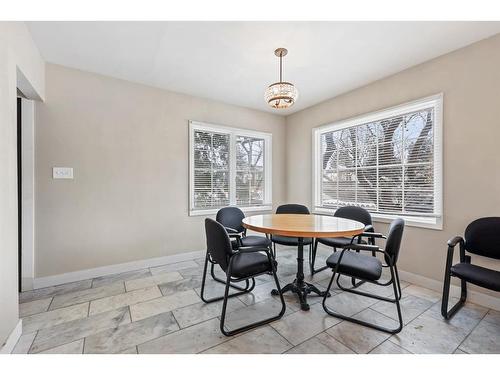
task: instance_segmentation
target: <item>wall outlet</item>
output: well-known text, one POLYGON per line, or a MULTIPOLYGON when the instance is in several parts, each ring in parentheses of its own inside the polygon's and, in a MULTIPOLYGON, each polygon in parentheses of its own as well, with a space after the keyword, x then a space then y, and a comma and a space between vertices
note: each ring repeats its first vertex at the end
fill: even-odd
POLYGON ((53 179, 73 179, 73 168, 65 167, 53 167, 53 179))

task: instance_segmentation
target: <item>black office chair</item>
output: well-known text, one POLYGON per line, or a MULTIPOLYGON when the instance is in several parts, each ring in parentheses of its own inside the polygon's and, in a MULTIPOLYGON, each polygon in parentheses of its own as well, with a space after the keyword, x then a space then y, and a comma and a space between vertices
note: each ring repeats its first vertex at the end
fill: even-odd
POLYGON ((404 220, 399 218, 391 223, 387 237, 378 233, 368 232, 362 234, 373 238, 386 238, 385 250, 381 250, 378 246, 372 245, 353 243, 344 246, 342 251, 334 252, 327 260, 328 267, 332 268, 333 273, 326 292, 328 293, 336 276, 337 276, 337 284, 340 285, 339 279, 341 274, 378 285, 393 285, 394 294, 394 298, 385 297, 360 291, 353 288, 342 288, 347 292, 356 294, 396 304, 399 323, 398 327, 394 329, 387 328, 351 317, 342 315, 333 311, 326 305, 327 298, 326 294, 323 300, 323 309, 330 315, 375 329, 390 333, 397 333, 401 331, 403 324, 400 305, 401 293, 400 283, 398 275, 395 269, 399 254, 404 227, 404 220), (389 267, 391 275, 389 282, 383 283, 379 283, 382 273, 383 262, 372 255, 365 255, 356 251, 366 251, 371 253, 374 252, 383 254, 385 265, 389 267))
POLYGON ((465 252, 495 259, 500 259, 500 217, 485 217, 476 220, 470 223, 465 230, 464 237, 456 236, 448 241, 448 251, 446 263, 441 311, 442 315, 445 319, 450 319, 465 303, 467 296, 467 282, 471 283, 484 288, 496 291, 500 291, 500 272, 495 270, 471 264, 471 257, 465 252), (448 304, 451 276, 456 277, 461 280, 461 296, 458 302, 448 311, 448 304), (460 262, 452 266, 454 249, 459 243, 459 250, 460 262))
MULTIPOLYGON (((216 221, 222 224, 225 228, 229 236, 232 240, 233 249, 236 250, 240 247, 267 247, 271 249, 271 241, 266 237, 252 235, 248 237, 246 234, 247 230, 242 226, 242 220, 246 217, 240 208, 236 207, 224 207, 217 212, 216 217, 216 221)), ((214 268, 215 264, 211 263, 210 273, 213 279, 218 282, 225 284, 225 281, 216 276, 214 268)), ((243 291, 247 289, 236 285, 232 285, 233 288, 243 291)))
MULTIPOLYGON (((372 219, 370 213, 364 208, 356 206, 344 206, 346 207, 341 207, 336 210, 333 216, 341 218, 354 220, 363 223, 365 226, 364 232, 374 232, 374 228, 372 224, 372 219)), ((334 237, 330 238, 319 238, 315 240, 312 254, 311 269, 311 274, 315 274, 329 267, 325 266, 318 269, 314 268, 316 258, 318 243, 320 243, 333 248, 334 252, 344 247, 352 242, 352 237, 334 237)), ((370 237, 368 240, 368 244, 375 245, 374 238, 370 237)), ((357 236, 358 243, 367 243, 362 240, 362 236, 357 236)))
POLYGON ((251 235, 247 237, 247 230, 243 227, 242 222, 245 216, 242 210, 237 207, 224 207, 217 212, 216 217, 216 221, 220 223, 224 226, 230 237, 235 239, 234 243, 235 247, 271 247, 271 242, 267 237, 251 235))
POLYGON ((281 318, 285 314, 286 306, 276 273, 276 263, 272 256, 269 248, 265 247, 260 248, 256 247, 248 248, 241 247, 235 251, 232 246, 230 237, 223 225, 212 219, 206 217, 205 222, 205 227, 207 243, 207 248, 201 288, 201 299, 207 303, 223 300, 220 327, 222 333, 227 336, 231 336, 268 323, 281 318), (278 315, 273 317, 264 319, 254 323, 229 331, 225 329, 226 310, 228 298, 244 294, 250 292, 255 284, 254 278, 264 274, 268 274, 273 276, 281 300, 282 308, 278 315), (213 264, 218 264, 226 274, 225 289, 224 295, 220 297, 215 297, 208 299, 204 297, 207 268, 209 262, 213 264), (229 294, 229 289, 233 284, 242 281, 246 281, 247 289, 229 294), (252 279, 252 287, 248 288, 248 280, 252 279))
MULTIPOLYGON (((309 210, 306 206, 298 204, 285 204, 277 207, 276 214, 310 214, 309 210)), ((276 244, 280 244, 285 246, 289 246, 298 247, 298 238, 294 237, 290 237, 278 235, 272 235, 271 240, 273 244, 273 253, 276 258, 276 244)), ((303 238, 303 245, 309 245, 309 262, 311 265, 312 255, 312 250, 313 238, 303 238)))

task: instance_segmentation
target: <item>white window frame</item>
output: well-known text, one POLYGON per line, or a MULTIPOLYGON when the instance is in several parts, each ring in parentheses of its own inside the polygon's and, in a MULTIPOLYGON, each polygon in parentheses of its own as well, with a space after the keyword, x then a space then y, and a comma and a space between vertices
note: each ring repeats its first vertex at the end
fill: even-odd
POLYGON ((211 215, 216 214, 220 208, 195 209, 194 204, 194 134, 197 130, 222 133, 230 135, 230 145, 229 154, 230 158, 229 179, 229 206, 237 206, 236 201, 236 136, 242 136, 253 137, 263 139, 265 144, 264 151, 264 201, 263 205, 240 207, 244 212, 269 211, 272 210, 272 134, 270 133, 232 127, 191 120, 189 122, 189 216, 194 216, 211 215))
POLYGON ((372 216, 376 222, 389 222, 398 217, 403 217, 408 225, 413 226, 433 229, 442 230, 443 226, 443 189, 442 185, 443 177, 443 132, 442 128, 443 124, 443 93, 434 95, 381 110, 317 127, 312 130, 312 148, 313 152, 312 157, 312 192, 313 212, 320 214, 332 214, 335 212, 330 208, 321 207, 321 180, 322 176, 321 161, 321 135, 327 132, 334 131, 384 119, 415 111, 423 110, 430 107, 434 108, 434 126, 433 130, 434 138, 434 204, 436 216, 425 217, 373 213, 372 216))

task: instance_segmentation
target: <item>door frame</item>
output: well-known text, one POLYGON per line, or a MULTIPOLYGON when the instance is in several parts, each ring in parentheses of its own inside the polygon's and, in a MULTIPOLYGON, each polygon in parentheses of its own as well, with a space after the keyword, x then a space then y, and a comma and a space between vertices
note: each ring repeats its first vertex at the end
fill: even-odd
POLYGON ((35 202, 34 169, 35 165, 34 158, 35 145, 34 118, 34 101, 22 98, 21 101, 21 170, 21 203, 20 201, 21 212, 20 241, 22 245, 20 257, 20 284, 22 291, 33 290, 34 270, 34 263, 35 257, 34 253, 35 227, 35 202))

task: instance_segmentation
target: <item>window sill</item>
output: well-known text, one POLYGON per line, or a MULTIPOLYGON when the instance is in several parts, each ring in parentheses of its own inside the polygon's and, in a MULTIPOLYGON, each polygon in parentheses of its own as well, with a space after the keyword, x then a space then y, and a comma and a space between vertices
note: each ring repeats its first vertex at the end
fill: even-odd
MULTIPOLYGON (((221 209, 219 208, 215 209, 194 210, 190 210, 189 215, 190 216, 209 216, 214 215, 221 209)), ((268 204, 270 205, 257 206, 247 207, 237 207, 239 208, 244 212, 255 212, 268 211, 272 211, 272 204, 268 204)))
MULTIPOLYGON (((372 214, 373 221, 378 222, 386 223, 390 223, 394 219, 399 217, 404 219, 407 226, 424 228, 428 229, 439 230, 443 229, 442 221, 441 217, 412 217, 401 215, 392 215, 376 214, 372 214)), ((334 211, 333 209, 319 208, 315 208, 312 213, 318 214, 331 215, 334 211)))

